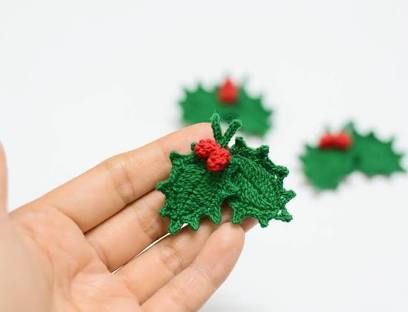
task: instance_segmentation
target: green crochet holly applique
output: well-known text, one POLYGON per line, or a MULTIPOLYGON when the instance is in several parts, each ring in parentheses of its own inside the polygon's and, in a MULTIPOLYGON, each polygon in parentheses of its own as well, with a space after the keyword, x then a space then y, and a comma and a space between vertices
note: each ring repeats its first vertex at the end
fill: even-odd
POLYGON ((241 125, 241 121, 233 120, 226 132, 222 134, 219 115, 215 113, 211 119, 214 138, 200 141, 191 145, 191 154, 183 155, 173 152, 169 155, 173 166, 169 178, 157 185, 157 189, 164 193, 166 197, 165 203, 160 212, 161 216, 170 218, 168 230, 172 234, 177 233, 186 223, 194 230, 198 230, 202 218, 207 217, 215 224, 221 223, 221 208, 225 202, 233 210, 232 222, 238 224, 248 217, 256 218, 262 227, 266 227, 270 220, 274 219, 289 222, 292 218, 285 206, 296 194, 292 191, 285 190, 283 186, 283 180, 289 173, 286 167, 275 165, 268 157, 269 148, 265 146, 254 149, 248 147, 242 138, 238 137, 232 147, 228 149, 228 143, 241 125))
POLYGON ((355 168, 368 176, 383 175, 388 176, 397 172, 403 172, 405 171, 401 163, 403 154, 395 151, 393 147, 393 140, 380 140, 373 132, 363 135, 358 133, 352 124, 348 126, 348 128, 352 135, 355 143, 353 151, 355 158, 355 168))
POLYGON ((338 134, 327 133, 322 136, 317 146, 306 145, 305 153, 301 157, 304 173, 312 185, 319 189, 334 189, 351 173, 357 171, 361 172, 368 176, 383 175, 389 176, 394 173, 404 171, 401 162, 403 155, 394 151, 392 140, 386 141, 380 141, 372 131, 368 134, 360 134, 352 123, 348 123, 338 134))
POLYGON ((222 85, 214 87, 208 90, 204 89, 200 84, 193 91, 185 90, 185 96, 180 102, 183 112, 183 120, 188 123, 207 122, 214 112, 218 113, 223 121, 230 122, 235 119, 239 119, 243 122, 242 130, 248 133, 261 136, 265 135, 270 127, 270 121, 271 111, 265 108, 261 97, 251 97, 247 92, 244 87, 235 85, 230 79, 226 79, 222 85))
POLYGON ((275 165, 268 157, 269 147, 264 145, 256 149, 252 149, 247 146, 243 138, 238 137, 231 149, 231 153, 233 157, 232 163, 238 168, 231 177, 231 183, 236 191, 235 196, 228 198, 227 203, 233 209, 232 223, 240 223, 247 217, 252 217, 257 218, 262 227, 266 227, 271 219, 281 220, 287 222, 291 221, 292 217, 284 206, 296 195, 293 191, 288 191, 283 188, 283 181, 290 171, 285 167, 275 165))
POLYGON ((350 151, 336 150, 323 150, 318 147, 307 145, 305 154, 301 158, 303 165, 305 175, 314 186, 319 189, 335 189, 343 180, 347 176, 354 170, 354 165, 353 158, 350 151))

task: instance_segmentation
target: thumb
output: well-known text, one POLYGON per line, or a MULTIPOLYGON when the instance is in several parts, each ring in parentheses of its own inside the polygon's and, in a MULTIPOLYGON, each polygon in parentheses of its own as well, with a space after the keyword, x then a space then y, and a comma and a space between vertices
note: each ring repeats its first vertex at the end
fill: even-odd
POLYGON ((4 212, 5 212, 7 203, 7 178, 6 159, 4 149, 2 144, 0 142, 0 214, 4 212))

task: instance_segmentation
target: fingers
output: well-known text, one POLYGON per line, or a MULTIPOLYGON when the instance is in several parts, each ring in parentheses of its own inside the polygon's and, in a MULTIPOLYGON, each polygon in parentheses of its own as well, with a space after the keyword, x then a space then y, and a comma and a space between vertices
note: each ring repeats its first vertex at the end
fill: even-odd
POLYGON ((130 203, 153 189, 157 182, 167 177, 171 167, 171 163, 168 156, 171 151, 188 152, 191 143, 200 139, 211 137, 211 130, 209 124, 198 124, 178 131, 140 148, 114 157, 103 162, 99 165, 41 198, 40 200, 58 209, 76 222, 81 229, 85 232, 91 229, 116 213, 130 203))
POLYGON ((159 210, 163 206, 164 196, 160 191, 152 191, 128 206, 117 214, 86 234, 88 241, 94 248, 102 260, 112 272, 133 258, 149 245, 167 233, 168 219, 160 217, 159 210))
POLYGON ((6 210, 7 196, 7 178, 6 159, 4 149, 1 143, 0 144, 0 213, 4 212, 6 210))
POLYGON ((197 232, 195 232, 189 228, 185 228, 175 236, 170 236, 159 242, 144 253, 127 264, 117 273, 120 278, 122 278, 128 287, 138 298, 140 303, 142 303, 161 287, 180 272, 192 262, 202 248, 212 232, 216 229, 215 225, 208 221, 205 221, 197 232))
POLYGON ((212 234, 199 254, 192 264, 185 269, 157 292, 142 305, 143 311, 163 311, 172 312, 195 311, 199 309, 204 303, 222 283, 231 271, 239 256, 243 246, 244 240, 244 231, 241 226, 229 223, 225 223, 212 234))
MULTIPOLYGON (((141 252, 148 246, 167 233, 168 219, 160 217, 159 210, 163 205, 165 197, 161 192, 156 191, 152 191, 131 204, 114 216, 92 230, 85 235, 90 244, 96 251, 109 270, 113 272, 121 266, 127 263, 133 258, 141 252)), ((252 219, 245 219, 241 226, 247 231, 257 223, 252 219)), ((229 209, 224 215, 224 219, 228 219, 229 209)))

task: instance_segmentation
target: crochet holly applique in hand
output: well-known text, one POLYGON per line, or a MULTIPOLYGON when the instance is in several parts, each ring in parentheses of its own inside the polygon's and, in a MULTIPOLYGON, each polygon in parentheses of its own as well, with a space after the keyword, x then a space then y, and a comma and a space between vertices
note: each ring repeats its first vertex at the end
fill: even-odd
POLYGON ((319 189, 334 189, 351 173, 357 171, 361 172, 368 176, 383 175, 388 176, 397 172, 403 172, 404 170, 401 164, 402 154, 395 152, 393 146, 392 140, 386 141, 382 141, 372 132, 366 135, 360 134, 350 122, 340 133, 326 133, 321 137, 317 146, 306 145, 306 151, 301 157, 305 174, 312 185, 319 189))
POLYGON ((270 127, 270 119, 271 111, 265 108, 261 97, 251 97, 247 92, 243 86, 240 86, 227 77, 222 84, 207 90, 200 85, 193 91, 185 90, 185 98, 180 102, 183 112, 183 120, 189 123, 207 122, 214 112, 218 113, 223 121, 230 122, 235 119, 239 119, 243 122, 242 130, 250 134, 264 136, 270 127))
POLYGON ((207 217, 213 222, 217 224, 221 223, 221 207, 225 203, 233 210, 232 223, 240 223, 247 217, 257 218, 262 227, 266 227, 271 219, 281 220, 287 222, 292 219, 285 206, 296 194, 283 188, 283 180, 288 174, 287 168, 275 165, 268 157, 269 148, 265 145, 255 149, 249 148, 241 137, 236 138, 235 143, 230 149, 228 143, 241 125, 240 121, 234 119, 224 134, 222 134, 219 115, 215 114, 211 119, 214 139, 205 139, 191 145, 191 154, 183 155, 173 152, 169 155, 173 166, 169 178, 157 185, 157 189, 164 193, 166 197, 165 203, 160 212, 161 216, 168 217, 170 221, 168 231, 173 234, 177 233, 184 224, 188 224, 192 229, 197 230, 200 226, 201 219, 207 217))

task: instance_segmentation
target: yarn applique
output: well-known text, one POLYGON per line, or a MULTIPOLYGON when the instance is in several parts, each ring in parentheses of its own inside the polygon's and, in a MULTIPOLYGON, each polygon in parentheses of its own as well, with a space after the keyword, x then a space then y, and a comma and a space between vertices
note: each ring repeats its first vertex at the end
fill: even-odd
POLYGON ((207 217, 215 224, 221 223, 221 208, 225 203, 233 210, 232 222, 238 224, 248 217, 256 218, 262 227, 266 227, 271 219, 289 222, 292 218, 285 206, 296 194, 292 191, 285 190, 283 186, 283 180, 289 173, 286 167, 275 165, 268 157, 269 147, 264 145, 254 150, 247 146, 243 138, 237 137, 233 146, 229 148, 228 143, 241 125, 240 120, 233 120, 224 134, 222 134, 219 114, 214 114, 211 119, 214 139, 201 140, 191 145, 191 154, 183 155, 173 151, 170 155, 172 167, 169 178, 157 185, 157 189, 164 193, 166 197, 164 206, 160 210, 161 217, 168 217, 170 220, 168 229, 171 234, 177 233, 186 223, 194 230, 198 230, 202 218, 207 217))
POLYGON ((353 158, 350 151, 331 149, 322 149, 318 147, 314 147, 307 145, 305 154, 301 158, 303 165, 304 173, 312 185, 319 189, 335 189, 345 177, 351 173, 354 169, 354 165, 353 158))
POLYGON ((223 121, 230 122, 235 119, 240 119, 243 125, 241 129, 247 133, 261 136, 265 135, 270 127, 270 121, 271 111, 265 108, 261 97, 251 97, 247 92, 243 86, 238 86, 231 80, 227 78, 220 86, 216 86, 208 90, 204 89, 200 84, 193 91, 185 90, 185 95, 183 99, 180 103, 183 111, 183 120, 188 123, 207 122, 214 112, 218 113, 223 121))
POLYGON ((355 160, 355 168, 368 176, 383 175, 388 176, 397 172, 404 172, 401 162, 403 155, 404 154, 394 151, 393 144, 393 140, 382 141, 372 132, 365 135, 358 134, 353 125, 349 126, 355 142, 354 152, 355 160))
POLYGON ((360 134, 352 123, 348 123, 341 132, 335 134, 331 133, 326 133, 321 137, 318 145, 314 146, 306 145, 306 151, 301 157, 304 173, 312 185, 319 189, 334 189, 352 172, 359 171, 368 176, 383 175, 388 176, 397 172, 403 172, 404 170, 401 164, 402 154, 394 151, 392 140, 386 141, 381 141, 372 131, 368 134, 360 134))

